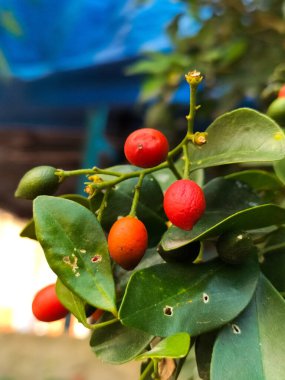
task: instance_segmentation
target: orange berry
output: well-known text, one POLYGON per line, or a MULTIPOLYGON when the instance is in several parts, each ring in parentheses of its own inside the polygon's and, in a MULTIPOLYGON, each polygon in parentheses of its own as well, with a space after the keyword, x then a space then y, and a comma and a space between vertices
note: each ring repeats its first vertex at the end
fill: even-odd
POLYGON ((278 94, 278 98, 283 97, 285 97, 285 85, 282 85, 280 89, 279 90, 278 94))
POLYGON ((148 128, 141 128, 131 133, 128 137, 125 142, 124 149, 125 155, 127 159, 130 163, 139 167, 146 168, 154 167, 162 162, 167 158, 169 147, 168 141, 164 134, 156 129, 148 128))
POLYGON ((203 191, 200 186, 193 181, 188 179, 182 179, 176 181, 169 186, 165 193, 164 200, 164 209, 167 216, 172 223, 176 226, 184 230, 191 230, 196 222, 200 219, 205 210, 206 204, 204 195, 203 191))
POLYGON ((91 317, 95 322, 99 320, 104 313, 104 310, 100 309, 96 309, 92 314, 91 317))
POLYGON ((143 256, 147 248, 148 242, 148 236, 147 231, 144 225, 141 221, 134 217, 130 216, 126 216, 119 219, 114 223, 110 230, 108 237, 108 246, 110 255, 114 261, 120 265, 123 269, 129 270, 133 269, 139 262, 143 256))
POLYGON ((56 285, 55 283, 47 286, 38 291, 35 296, 32 303, 32 311, 35 317, 39 320, 45 322, 52 322, 64 318, 69 312, 61 303, 58 298, 55 289, 56 285))

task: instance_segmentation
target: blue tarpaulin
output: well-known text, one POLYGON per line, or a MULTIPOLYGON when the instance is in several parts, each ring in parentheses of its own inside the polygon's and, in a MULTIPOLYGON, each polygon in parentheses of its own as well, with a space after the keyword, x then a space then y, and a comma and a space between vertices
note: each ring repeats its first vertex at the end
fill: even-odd
MULTIPOLYGON (((0 90, 0 102, 7 106, 13 101, 10 97, 17 91, 25 97, 25 103, 37 106, 86 106, 104 103, 117 105, 134 103, 138 96, 141 78, 125 76, 125 68, 147 51, 167 51, 172 47, 165 31, 168 24, 175 16, 184 12, 186 6, 183 1, 165 0, 0 0, 0 74, 10 77, 9 88, 3 83, 0 90)), ((188 20, 188 24, 182 24, 189 32, 197 30, 197 24, 188 20)))
POLYGON ((170 48, 170 43, 165 32, 165 28, 174 17, 185 10, 185 4, 179 1, 167 0, 66 0, 0 0, 0 46, 2 58, 2 63, 13 76, 24 79, 33 79, 59 72, 99 66, 107 64, 117 64, 126 60, 135 59, 144 51, 160 51, 170 48))

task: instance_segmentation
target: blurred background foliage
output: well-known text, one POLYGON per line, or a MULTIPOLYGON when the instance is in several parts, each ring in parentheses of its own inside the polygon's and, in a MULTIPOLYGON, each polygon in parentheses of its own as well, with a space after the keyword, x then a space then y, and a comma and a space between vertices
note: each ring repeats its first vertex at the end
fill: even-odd
POLYGON ((265 109, 274 98, 285 79, 285 1, 279 0, 204 0, 200 1, 192 0, 184 0, 187 10, 175 16, 167 28, 167 33, 173 43, 173 50, 168 52, 149 52, 138 62, 127 69, 128 74, 144 74, 145 78, 140 95, 141 101, 155 101, 149 112, 153 115, 156 111, 157 116, 163 112, 165 118, 165 105, 174 100, 179 100, 179 88, 184 79, 184 75, 189 69, 194 68, 206 74, 205 88, 200 93, 200 102, 205 105, 199 113, 216 116, 222 112, 241 106, 249 106, 254 108, 265 109))

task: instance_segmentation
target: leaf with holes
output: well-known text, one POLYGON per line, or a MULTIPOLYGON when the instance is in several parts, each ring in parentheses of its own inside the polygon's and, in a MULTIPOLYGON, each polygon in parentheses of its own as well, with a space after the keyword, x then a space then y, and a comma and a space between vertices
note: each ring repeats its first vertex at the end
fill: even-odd
POLYGON ((250 303, 243 313, 220 331, 214 345, 211 366, 211 380, 222 380, 227 373, 227 380, 236 380, 238 375, 239 380, 257 379, 260 380, 275 380, 284 378, 285 370, 285 363, 284 359, 285 347, 285 332, 284 327, 285 301, 265 277, 261 275, 258 284, 255 295, 250 303))
POLYGON ((115 290, 106 239, 103 231, 101 227, 93 213, 81 205, 73 201, 61 198, 46 196, 40 196, 34 200, 34 216, 37 238, 43 248, 45 255, 50 267, 57 275, 63 283, 68 288, 89 304, 98 308, 109 311, 116 315, 115 290))
POLYGON ((201 147, 190 145, 191 171, 201 168, 233 163, 248 162, 259 162, 279 160, 285 156, 285 136, 282 129, 270 118, 254 110, 245 108, 232 111, 225 114, 216 119, 206 130, 208 134, 207 143, 201 147))
POLYGON ((195 240, 202 240, 208 237, 217 236, 222 233, 232 229, 243 230, 257 229, 268 226, 285 223, 285 209, 273 204, 260 204, 260 199, 247 185, 238 181, 226 179, 220 177, 211 181, 204 187, 204 191, 206 200, 206 211, 199 221, 196 223, 191 231, 185 231, 173 226, 169 228, 163 236, 161 242, 163 249, 167 251, 173 249, 183 246, 195 240))
POLYGON ((167 358, 181 358, 185 357, 188 353, 190 346, 190 334, 182 332, 169 336, 162 340, 150 350, 139 355, 136 359, 141 360, 152 358, 160 359, 167 358))
POLYGON ((143 351, 153 338, 153 336, 142 331, 124 326, 119 322, 103 327, 93 332, 90 342, 90 346, 97 357, 106 362, 113 364, 121 364, 130 361, 143 351))
POLYGON ((203 264, 189 266, 174 264, 161 264, 135 272, 130 278, 119 312, 119 317, 124 325, 140 329, 154 335, 165 337, 180 332, 186 332, 194 336, 214 329, 225 324, 236 316, 244 309, 251 299, 257 283, 259 269, 255 258, 251 258, 248 262, 237 267, 227 265, 217 260, 203 264))

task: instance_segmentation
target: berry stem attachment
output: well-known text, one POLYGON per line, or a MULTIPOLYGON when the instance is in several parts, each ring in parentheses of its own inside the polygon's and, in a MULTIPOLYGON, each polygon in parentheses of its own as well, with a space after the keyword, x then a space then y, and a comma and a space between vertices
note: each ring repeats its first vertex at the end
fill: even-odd
POLYGON ((184 167, 183 178, 185 179, 189 179, 190 177, 190 169, 191 165, 189 155, 188 148, 186 144, 183 147, 183 157, 185 161, 184 163, 184 167))
POLYGON ((144 177, 144 173, 142 172, 139 177, 137 184, 135 187, 134 191, 134 195, 131 208, 129 215, 134 217, 136 216, 136 212, 139 199, 141 189, 144 177))

